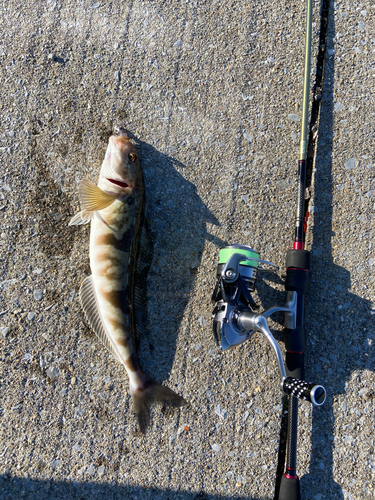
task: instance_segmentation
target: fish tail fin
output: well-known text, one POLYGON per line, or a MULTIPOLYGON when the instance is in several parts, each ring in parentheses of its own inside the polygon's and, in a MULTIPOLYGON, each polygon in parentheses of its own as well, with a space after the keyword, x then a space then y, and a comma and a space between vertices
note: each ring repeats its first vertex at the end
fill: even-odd
POLYGON ((135 411, 141 433, 145 433, 150 422, 150 415, 152 403, 158 403, 172 407, 180 407, 188 404, 183 398, 173 391, 150 378, 148 376, 142 388, 133 390, 130 387, 130 391, 132 396, 135 411))

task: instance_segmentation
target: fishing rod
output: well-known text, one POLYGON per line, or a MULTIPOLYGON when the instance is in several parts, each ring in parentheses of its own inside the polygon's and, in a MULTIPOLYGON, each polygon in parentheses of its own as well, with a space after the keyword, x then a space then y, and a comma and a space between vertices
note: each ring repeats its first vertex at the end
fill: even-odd
POLYGON ((255 287, 259 271, 266 270, 277 266, 260 258, 260 254, 249 246, 234 244, 221 249, 219 253, 219 263, 217 269, 217 281, 212 297, 215 307, 213 313, 213 331, 217 346, 223 351, 249 340, 256 331, 262 333, 271 345, 276 356, 279 374, 279 387, 288 398, 287 451, 284 471, 275 500, 301 500, 300 486, 297 474, 297 439, 298 417, 298 399, 306 400, 316 406, 321 406, 326 400, 326 391, 322 385, 304 382, 304 360, 306 344, 306 333, 304 325, 305 298, 308 286, 310 263, 310 253, 305 248, 305 236, 308 214, 305 208, 306 170, 311 60, 312 0, 307 0, 306 40, 301 135, 299 154, 299 176, 297 192, 297 206, 294 247, 286 253, 286 278, 285 283, 286 297, 285 304, 281 306, 275 305, 260 313, 251 293, 255 291, 255 287), (280 349, 268 326, 267 319, 276 312, 284 312, 284 321, 283 336, 286 352, 285 363, 280 349))

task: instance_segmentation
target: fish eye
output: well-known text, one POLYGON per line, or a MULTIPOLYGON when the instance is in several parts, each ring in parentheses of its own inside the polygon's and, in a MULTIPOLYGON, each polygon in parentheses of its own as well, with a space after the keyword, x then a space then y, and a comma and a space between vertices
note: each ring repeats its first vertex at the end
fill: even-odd
POLYGON ((129 160, 133 162, 136 161, 136 155, 132 153, 131 152, 128 156, 129 160))

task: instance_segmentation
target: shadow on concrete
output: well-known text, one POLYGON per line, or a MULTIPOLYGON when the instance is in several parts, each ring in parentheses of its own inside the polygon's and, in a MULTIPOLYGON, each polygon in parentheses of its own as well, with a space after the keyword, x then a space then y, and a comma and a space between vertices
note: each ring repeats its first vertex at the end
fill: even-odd
POLYGON ((144 369, 157 379, 163 380, 167 378, 172 367, 180 325, 186 307, 195 285, 196 274, 200 265, 206 241, 209 240, 219 247, 225 246, 226 242, 210 234, 206 224, 219 225, 218 220, 209 210, 198 195, 196 187, 181 174, 187 167, 128 132, 128 134, 139 148, 141 162, 145 177, 147 202, 154 243, 154 255, 148 282, 148 327, 142 340, 140 358, 144 369))
MULTIPOLYGON (((76 481, 69 482, 65 481, 41 480, 35 480, 5 475, 0 475, 0 500, 13 500, 17 499, 38 500, 140 500, 148 499, 157 500, 225 500, 228 496, 223 496, 208 494, 203 491, 199 492, 190 492, 166 490, 162 490, 154 488, 144 488, 136 486, 124 485, 118 485, 111 483, 78 482, 76 481)), ((239 496, 230 496, 231 500, 266 500, 260 498, 239 496)))
MULTIPOLYGON (((325 26, 326 36, 324 41, 321 36, 320 43, 325 44, 324 51, 325 57, 320 68, 318 60, 316 84, 314 89, 315 99, 323 97, 320 109, 319 136, 315 150, 314 195, 314 204, 315 208, 313 241, 311 251, 311 278, 306 313, 306 321, 308 336, 305 377, 315 381, 324 385, 327 391, 327 400, 322 408, 313 408, 312 418, 310 472, 301 478, 301 491, 328 496, 334 500, 344 499, 342 488, 333 480, 333 442, 334 436, 333 393, 343 392, 344 387, 332 383, 332 370, 321 369, 327 360, 330 366, 335 359, 337 364, 337 339, 341 345, 341 351, 346 345, 340 334, 338 339, 334 332, 327 332, 327 325, 337 325, 336 313, 330 298, 330 288, 339 282, 343 294, 350 286, 350 275, 347 270, 334 264, 331 251, 332 225, 332 201, 333 191, 332 168, 333 134, 333 112, 334 58, 328 57, 327 48, 332 46, 335 31, 333 5, 329 0, 323 0, 321 15, 321 31, 325 26), (328 322, 324 318, 329 316, 328 322)), ((310 149, 309 168, 310 175, 313 168, 310 149)), ((310 123, 310 139, 314 124, 310 123)))

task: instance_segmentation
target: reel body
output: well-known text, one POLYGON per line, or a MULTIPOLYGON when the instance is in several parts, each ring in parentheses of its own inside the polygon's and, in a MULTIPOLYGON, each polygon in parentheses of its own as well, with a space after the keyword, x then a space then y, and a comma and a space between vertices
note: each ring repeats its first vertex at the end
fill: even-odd
POLYGON ((217 302, 213 314, 213 328, 214 336, 217 346, 222 350, 238 345, 249 339, 255 331, 244 331, 240 329, 235 319, 242 309, 247 309, 256 310, 258 307, 250 293, 255 291, 255 286, 258 275, 258 270, 259 254, 251 248, 243 245, 231 245, 220 250, 219 259, 219 263, 217 269, 217 282, 212 297, 213 302, 217 302))

